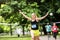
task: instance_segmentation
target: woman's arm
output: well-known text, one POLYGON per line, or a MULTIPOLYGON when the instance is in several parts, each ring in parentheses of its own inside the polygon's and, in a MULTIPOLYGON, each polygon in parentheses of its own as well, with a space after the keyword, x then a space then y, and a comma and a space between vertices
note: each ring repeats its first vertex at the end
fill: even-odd
POLYGON ((29 20, 31 20, 31 18, 30 18, 24 14, 24 13, 19 10, 19 13, 23 15, 23 16, 29 20))
POLYGON ((36 18, 39 20, 41 20, 47 17, 48 16, 48 12, 46 15, 40 18, 36 18))

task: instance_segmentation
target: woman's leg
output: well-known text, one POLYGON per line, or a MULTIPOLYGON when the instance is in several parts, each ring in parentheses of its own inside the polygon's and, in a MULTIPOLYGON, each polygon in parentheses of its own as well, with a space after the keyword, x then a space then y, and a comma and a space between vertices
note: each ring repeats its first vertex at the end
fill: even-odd
POLYGON ((39 38, 40 34, 39 30, 33 30, 35 31, 31 31, 31 34, 32 40, 41 40, 39 38))
POLYGON ((39 36, 40 38, 40 34, 39 30, 37 30, 36 35, 36 40, 40 40, 39 36))
POLYGON ((35 35, 33 38, 32 36, 32 40, 36 40, 36 39, 35 35))
POLYGON ((33 35, 32 40, 36 40, 36 37, 34 36, 33 35))
POLYGON ((56 40, 56 35, 57 37, 56 33, 55 31, 53 36, 55 40, 56 40))
POLYGON ((40 40, 39 36, 36 36, 36 40, 40 40))
POLYGON ((40 37, 39 39, 40 36, 38 36, 37 39, 40 40, 40 37))
POLYGON ((35 38, 33 31, 31 31, 31 36, 32 40, 36 40, 36 36, 35 38))
POLYGON ((55 33, 55 40, 56 40, 56 35, 57 37, 56 31, 55 33))

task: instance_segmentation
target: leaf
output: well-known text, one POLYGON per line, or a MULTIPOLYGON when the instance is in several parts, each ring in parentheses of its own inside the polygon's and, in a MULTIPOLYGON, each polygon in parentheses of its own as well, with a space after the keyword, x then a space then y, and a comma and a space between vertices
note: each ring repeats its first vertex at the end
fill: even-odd
POLYGON ((16 1, 11 1, 11 5, 17 5, 19 3, 16 1))
POLYGON ((56 12, 56 13, 60 13, 60 7, 56 12))
POLYGON ((49 9, 47 13, 50 13, 52 10, 53 9, 49 9))
POLYGON ((45 0, 41 0, 42 3, 46 1, 45 0))

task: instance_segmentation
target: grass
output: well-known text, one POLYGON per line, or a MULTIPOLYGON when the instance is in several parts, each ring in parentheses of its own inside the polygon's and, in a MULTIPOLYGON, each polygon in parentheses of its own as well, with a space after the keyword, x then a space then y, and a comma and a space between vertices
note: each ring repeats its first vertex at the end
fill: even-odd
POLYGON ((23 38, 11 37, 0 37, 0 40, 31 40, 31 38, 29 37, 23 38))
MULTIPOLYGON (((14 36, 8 35, 4 35, 6 36, 0 36, 0 40, 31 40, 31 39, 30 35, 25 36, 17 37, 17 35, 12 35, 14 36)), ((60 36, 59 34, 58 36, 60 36)))
POLYGON ((17 35, 11 35, 13 36, 9 35, 4 35, 6 36, 0 36, 0 40, 31 40, 31 37, 29 36, 25 36, 17 37, 17 35))

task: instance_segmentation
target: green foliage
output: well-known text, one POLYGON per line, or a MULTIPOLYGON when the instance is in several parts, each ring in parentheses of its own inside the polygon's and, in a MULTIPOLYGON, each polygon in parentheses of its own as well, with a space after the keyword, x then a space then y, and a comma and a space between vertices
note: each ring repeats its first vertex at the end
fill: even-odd
MULTIPOLYGON (((24 14, 26 14, 28 17, 31 17, 31 15, 33 12, 36 13, 37 16, 41 17, 41 16, 44 16, 46 14, 46 12, 48 12, 51 9, 53 10, 51 12, 53 12, 53 15, 54 13, 59 13, 60 14, 60 1, 57 0, 54 0, 54 1, 53 0, 41 0, 42 1, 38 0, 37 2, 36 0, 32 0, 30 2, 28 2, 29 0, 15 0, 15 1, 14 0, 9 0, 9 2, 6 3, 6 1, 5 2, 6 4, 4 4, 5 6, 3 6, 0 8, 0 14, 2 16, 2 18, 0 18, 0 22, 6 22, 6 23, 15 23, 17 22, 21 24, 28 24, 29 23, 29 21, 27 21, 27 19, 24 18, 21 14, 19 14, 19 10, 20 10, 25 13, 24 14), (27 2, 26 1, 27 1, 27 2), (27 2, 28 2, 28 3, 27 2), (30 2, 31 2, 31 3, 30 2), (3 21, 2 21, 3 20, 3 21)), ((49 18, 51 18, 49 15, 46 19, 40 22, 49 22, 49 18), (50 17, 48 18, 48 17, 50 17)), ((55 18, 54 16, 51 16, 55 18)), ((0 6, 3 5, 1 4, 0 6)))
POLYGON ((0 17, 0 23, 3 22, 5 22, 4 18, 1 16, 0 17))
POLYGON ((10 30, 10 27, 5 25, 0 25, 0 33, 7 32, 11 31, 10 30))
MULTIPOLYGON (((19 14, 18 10, 22 10, 22 12, 24 12, 27 16, 31 17, 31 13, 33 13, 33 12, 37 14, 39 17, 45 15, 47 11, 48 13, 48 10, 53 9, 51 12, 56 13, 54 12, 59 13, 60 13, 59 9, 60 11, 60 5, 59 7, 60 2, 56 0, 55 1, 51 0, 52 1, 46 0, 40 0, 42 1, 38 0, 38 1, 42 2, 39 4, 39 2, 35 1, 34 3, 34 0, 31 1, 32 2, 33 1, 33 3, 28 3, 27 5, 26 1, 29 2, 26 0, 14 0, 16 1, 12 0, 11 2, 11 0, 6 4, 4 5, 7 5, 1 8, 0 9, 0 13, 4 18, 7 23, 12 22, 13 23, 18 22, 23 23, 23 22, 27 23, 29 22, 24 20, 27 20, 23 17, 21 16, 23 15, 19 14), (55 11, 56 10, 58 11, 55 11), (9 16, 9 17, 8 18, 8 16, 9 16)), ((48 20, 47 18, 46 20, 48 20)), ((44 20, 43 22, 45 22, 44 20)))
POLYGON ((8 5, 4 5, 6 6, 1 7, 0 11, 1 10, 0 12, 1 14, 6 13, 12 13, 13 9, 8 5))
POLYGON ((60 7, 56 12, 56 13, 60 13, 60 7))
POLYGON ((26 2, 22 1, 18 3, 18 8, 22 9, 27 6, 26 2))
POLYGON ((3 33, 4 30, 0 27, 0 33, 3 33))
POLYGON ((25 36, 22 38, 23 37, 19 38, 17 36, 16 34, 16 36, 17 38, 14 38, 15 36, 10 38, 8 37, 9 38, 4 37, 0 38, 0 40, 31 40, 31 37, 27 37, 25 36))
POLYGON ((46 1, 45 0, 41 0, 42 3, 46 1))
POLYGON ((10 1, 12 2, 9 4, 13 6, 18 4, 18 2, 16 1, 10 1))

